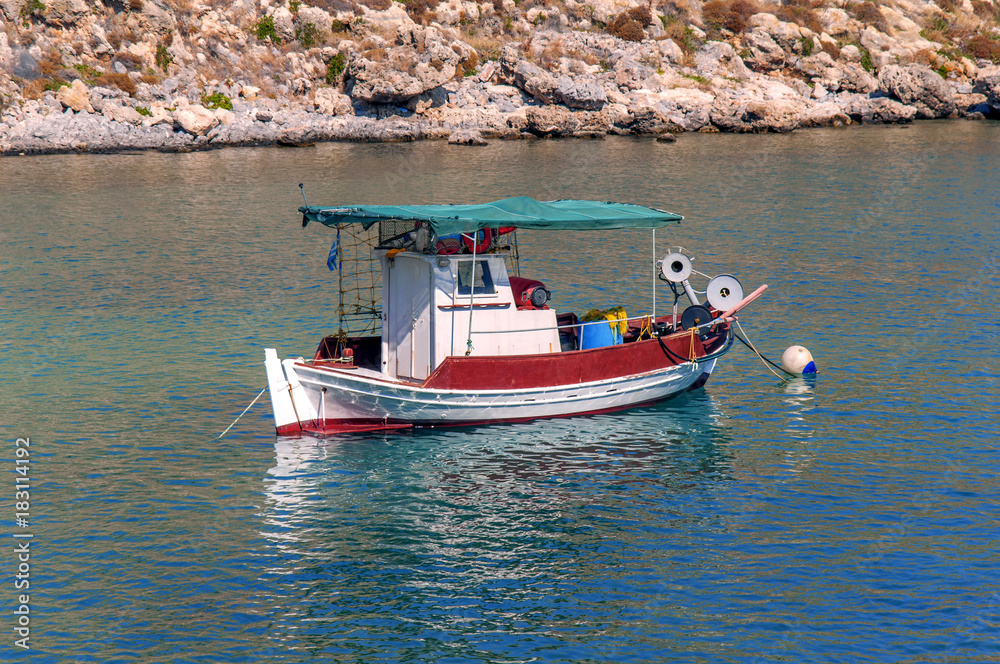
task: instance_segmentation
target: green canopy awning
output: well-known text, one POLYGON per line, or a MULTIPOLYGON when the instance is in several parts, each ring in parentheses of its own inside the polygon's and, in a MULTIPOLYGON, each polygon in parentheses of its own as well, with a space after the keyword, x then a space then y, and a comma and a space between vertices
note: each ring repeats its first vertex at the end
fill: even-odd
POLYGON ((567 200, 540 202, 528 197, 515 197, 483 204, 465 205, 385 205, 305 206, 298 208, 303 215, 303 224, 313 221, 329 226, 354 223, 360 223, 366 228, 381 220, 422 221, 429 222, 436 235, 441 236, 487 228, 507 227, 560 230, 652 229, 680 222, 684 217, 665 211, 632 204, 578 200, 567 200))

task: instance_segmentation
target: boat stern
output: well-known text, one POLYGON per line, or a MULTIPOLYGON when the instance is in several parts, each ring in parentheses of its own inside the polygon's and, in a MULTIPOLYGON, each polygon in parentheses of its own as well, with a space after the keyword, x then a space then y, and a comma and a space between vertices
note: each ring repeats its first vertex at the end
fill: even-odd
POLYGON ((292 385, 286 376, 275 349, 267 348, 265 352, 265 368, 271 400, 276 429, 279 435, 301 433, 301 426, 292 395, 292 385))

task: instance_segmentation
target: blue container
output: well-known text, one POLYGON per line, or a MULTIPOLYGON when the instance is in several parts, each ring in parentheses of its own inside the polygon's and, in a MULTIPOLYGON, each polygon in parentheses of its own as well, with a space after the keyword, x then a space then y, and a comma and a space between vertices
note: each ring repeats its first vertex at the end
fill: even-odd
POLYGON ((580 349, 582 350, 621 344, 622 340, 616 329, 613 331, 610 324, 606 321, 597 321, 590 323, 583 323, 580 327, 580 349))

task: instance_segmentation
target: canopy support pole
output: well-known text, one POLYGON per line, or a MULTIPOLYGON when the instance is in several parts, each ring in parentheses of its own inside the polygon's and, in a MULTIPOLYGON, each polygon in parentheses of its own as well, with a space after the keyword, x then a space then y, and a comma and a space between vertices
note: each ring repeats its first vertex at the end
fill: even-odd
POLYGON ((652 231, 652 318, 655 323, 656 316, 656 277, 657 279, 656 271, 656 240, 655 227, 652 231))
POLYGON ((472 342, 472 322, 474 307, 475 279, 476 265, 476 259, 477 239, 478 231, 473 231, 471 239, 472 241, 472 262, 470 274, 470 288, 469 321, 467 344, 467 348, 465 352, 465 356, 470 356, 473 349, 472 342))

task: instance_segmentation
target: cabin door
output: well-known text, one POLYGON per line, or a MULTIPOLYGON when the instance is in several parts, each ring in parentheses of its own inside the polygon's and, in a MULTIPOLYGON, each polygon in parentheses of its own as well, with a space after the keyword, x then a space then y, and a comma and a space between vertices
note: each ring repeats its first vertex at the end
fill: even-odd
POLYGON ((399 255, 393 261, 394 265, 390 269, 391 280, 390 287, 390 356, 395 358, 395 376, 424 380, 431 371, 431 265, 418 257, 413 259, 399 255))

